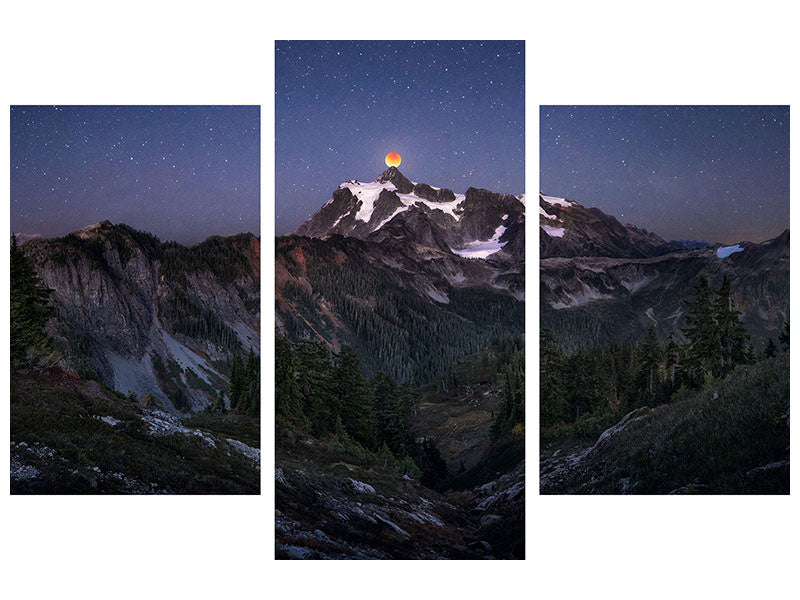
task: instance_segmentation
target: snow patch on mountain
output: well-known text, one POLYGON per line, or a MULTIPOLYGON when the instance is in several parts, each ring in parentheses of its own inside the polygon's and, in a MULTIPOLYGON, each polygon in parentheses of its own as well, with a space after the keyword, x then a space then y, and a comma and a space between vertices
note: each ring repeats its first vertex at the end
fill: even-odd
POLYGON ((738 244, 731 246, 727 246, 721 247, 717 249, 717 258, 727 258, 732 254, 738 252, 742 252, 743 248, 738 244))
POLYGON ((541 228, 551 237, 563 237, 565 232, 565 228, 561 227, 561 228, 554 227, 546 225, 542 225, 541 228))
MULTIPOLYGON (((438 210, 453 217, 457 222, 460 218, 460 214, 457 209, 465 199, 465 194, 455 194, 455 199, 448 202, 435 202, 420 197, 412 193, 406 194, 397 193, 397 187, 392 182, 361 182, 357 180, 350 180, 343 183, 338 188, 347 188, 361 204, 355 215, 355 219, 368 223, 371 219, 378 199, 383 190, 394 192, 403 204, 395 210, 393 214, 373 228, 374 232, 382 227, 398 214, 417 204, 421 204, 432 210, 438 210)), ((331 227, 335 227, 345 215, 341 215, 331 227)), ((440 188, 429 186, 434 190, 439 190, 440 188)), ((331 203, 332 199, 325 204, 331 203)))
POLYGON ((544 208, 540 206, 539 209, 539 214, 547 219, 552 220, 556 220, 558 217, 555 215, 550 215, 550 214, 546 212, 544 208))
POLYGON ((436 202, 427 200, 413 194, 396 194, 407 209, 415 204, 420 203, 433 210, 439 210, 451 216, 457 221, 460 219, 460 214, 455 213, 458 207, 465 198, 465 194, 455 194, 455 199, 449 202, 436 202))
POLYGON ((408 206, 404 205, 397 208, 394 213, 392 213, 389 217, 385 219, 372 230, 375 231, 379 229, 394 218, 398 214, 407 210, 408 206))
POLYGON ((563 198, 553 197, 540 194, 540 198, 549 204, 554 205, 565 207, 570 207, 573 203, 570 201, 563 198))
POLYGON ((396 187, 391 182, 381 183, 376 181, 365 183, 359 182, 356 180, 351 180, 340 184, 339 188, 344 188, 349 189, 355 198, 361 201, 361 206, 355 216, 356 219, 365 222, 369 222, 375 207, 375 203, 383 190, 395 191, 396 187))
POLYGON ((453 253, 466 258, 486 258, 490 255, 498 251, 504 246, 506 242, 499 242, 506 229, 505 225, 501 225, 496 228, 493 236, 488 240, 483 241, 479 240, 467 243, 463 248, 457 249, 450 249, 453 253))

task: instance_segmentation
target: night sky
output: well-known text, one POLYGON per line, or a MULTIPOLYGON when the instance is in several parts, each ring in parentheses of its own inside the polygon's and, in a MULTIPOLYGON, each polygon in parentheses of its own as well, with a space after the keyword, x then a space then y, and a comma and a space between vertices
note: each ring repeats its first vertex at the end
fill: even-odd
POLYGON ((547 195, 566 197, 589 207, 597 207, 621 220, 651 230, 667 239, 690 239, 729 243, 747 240, 756 242, 775 237, 789 226, 789 108, 785 106, 682 106, 545 106, 540 108, 540 190, 547 195))
POLYGON ((328 200, 338 185, 349 179, 372 181, 385 169, 384 156, 392 150, 403 157, 399 168, 409 179, 462 193, 470 186, 516 194, 524 193, 524 42, 393 41, 276 42, 276 234, 291 233, 328 200))
POLYGON ((174 240, 188 245, 212 236, 248 232, 259 235, 259 186, 260 120, 258 107, 150 106, 87 107, 83 106, 43 107, 17 106, 11 108, 11 229, 16 233, 58 236, 106 219, 158 235, 163 240, 174 240))

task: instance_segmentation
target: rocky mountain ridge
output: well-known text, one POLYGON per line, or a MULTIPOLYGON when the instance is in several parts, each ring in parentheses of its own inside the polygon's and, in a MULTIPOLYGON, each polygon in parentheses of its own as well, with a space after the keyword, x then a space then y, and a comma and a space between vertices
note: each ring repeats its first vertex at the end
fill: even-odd
POLYGON ((615 218, 596 208, 587 208, 576 201, 539 194, 540 258, 587 256, 598 256, 620 258, 647 258, 685 249, 683 245, 677 242, 669 242, 648 231, 630 224, 624 226, 615 218))
POLYGON ((250 234, 211 238, 190 248, 159 240, 155 236, 104 220, 60 238, 30 240, 22 246, 46 286, 53 290, 51 299, 58 315, 49 325, 50 332, 58 341, 69 365, 123 393, 154 396, 167 410, 194 411, 211 403, 227 386, 227 365, 233 352, 260 351, 259 303, 260 293, 260 240, 250 234))
POLYGON ((372 182, 365 183, 357 180, 348 180, 340 185, 320 210, 298 228, 297 235, 312 237, 324 237, 335 234, 362 239, 383 240, 382 230, 388 226, 394 234, 405 229, 409 240, 468 258, 492 258, 496 260, 524 259, 524 196, 494 193, 484 189, 470 188, 463 194, 456 194, 451 190, 410 181, 395 167, 390 167, 372 182))
POLYGON ((276 238, 276 325, 292 339, 308 338, 323 341, 336 352, 344 343, 356 349, 368 373, 384 370, 400 380, 426 381, 439 376, 463 356, 478 349, 493 334, 522 333, 524 317, 524 202, 518 197, 471 188, 463 196, 444 189, 411 182, 397 168, 389 168, 373 182, 366 184, 353 180, 340 185, 328 202, 293 235, 276 238))
POLYGON ((776 337, 789 316, 789 231, 762 243, 741 242, 731 246, 713 245, 691 249, 674 242, 668 243, 654 235, 633 226, 623 226, 597 209, 586 209, 573 201, 540 195, 540 311, 542 328, 553 330, 560 345, 572 349, 582 346, 639 341, 652 326, 663 340, 671 334, 681 341, 687 300, 692 298, 697 277, 705 277, 713 287, 719 287, 726 276, 732 283, 733 298, 755 345, 762 344, 768 336, 776 337))

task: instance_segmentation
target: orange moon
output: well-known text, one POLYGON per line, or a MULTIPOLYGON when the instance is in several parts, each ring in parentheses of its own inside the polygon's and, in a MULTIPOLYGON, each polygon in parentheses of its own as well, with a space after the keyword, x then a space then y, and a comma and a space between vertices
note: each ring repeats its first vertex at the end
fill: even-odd
POLYGON ((385 160, 386 165, 392 167, 396 167, 400 165, 402 160, 400 155, 396 152, 391 152, 386 155, 385 160))

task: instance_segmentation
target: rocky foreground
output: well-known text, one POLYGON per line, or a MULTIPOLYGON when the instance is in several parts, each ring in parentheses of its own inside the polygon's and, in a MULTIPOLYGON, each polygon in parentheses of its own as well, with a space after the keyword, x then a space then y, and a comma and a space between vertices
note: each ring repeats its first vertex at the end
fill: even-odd
POLYGON ((276 557, 280 559, 473 559, 524 558, 524 461, 512 471, 486 484, 466 491, 439 493, 423 486, 419 482, 380 464, 370 463, 336 443, 306 437, 279 444, 276 456, 276 557))
POLYGON ((11 399, 11 493, 83 493, 147 494, 158 493, 218 493, 255 494, 260 488, 259 419, 240 415, 200 415, 183 419, 143 400, 122 395, 94 381, 84 380, 67 371, 55 368, 13 377, 11 399))

